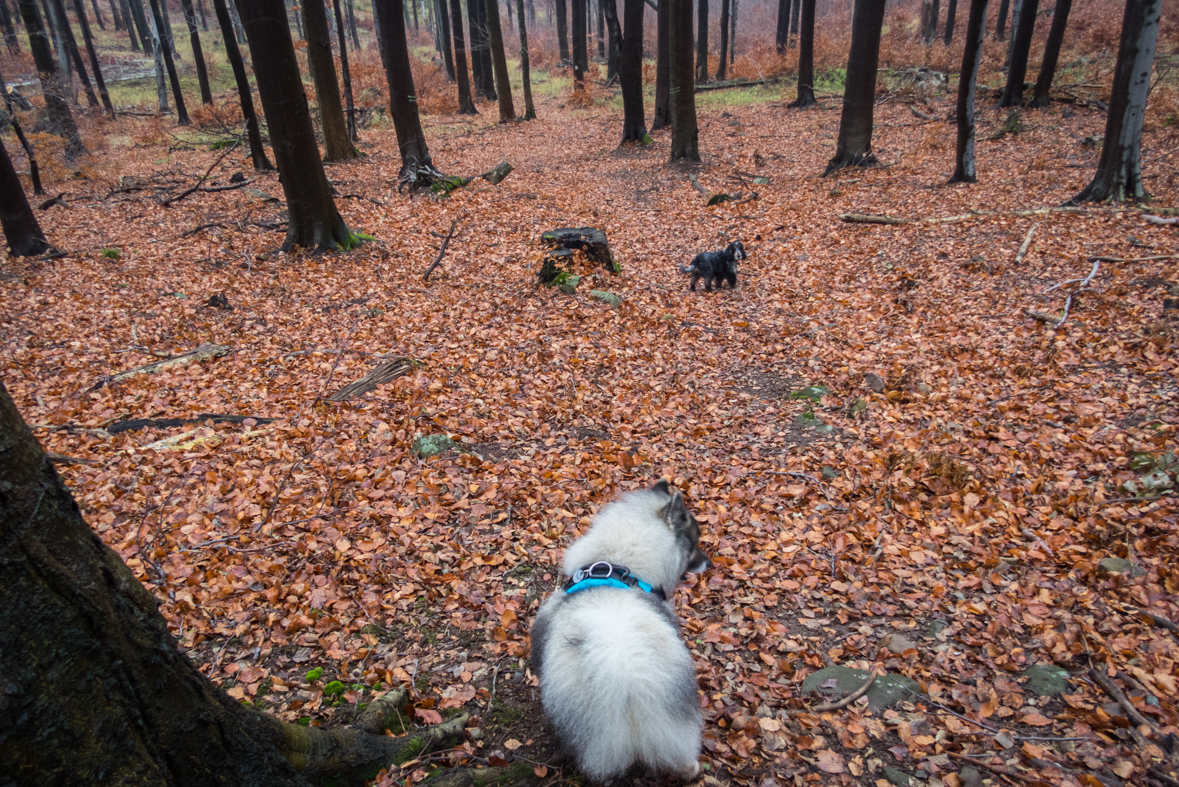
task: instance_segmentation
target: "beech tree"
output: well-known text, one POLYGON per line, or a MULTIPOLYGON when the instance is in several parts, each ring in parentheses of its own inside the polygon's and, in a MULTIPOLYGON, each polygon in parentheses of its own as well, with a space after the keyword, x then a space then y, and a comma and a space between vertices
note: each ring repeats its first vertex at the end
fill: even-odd
MULTIPOLYGON (((415 189, 429 186, 441 176, 433 166, 420 120, 410 64, 401 0, 378 0, 376 6, 380 29, 386 80, 389 90, 389 105, 402 160, 402 166, 399 173, 399 183, 402 188, 415 189)), ((471 8, 478 4, 478 0, 472 0, 471 8)))
POLYGON ((520 58, 521 62, 522 86, 525 103, 525 111, 524 120, 536 119, 531 90, 527 32, 523 0, 516 0, 521 50, 520 58))
POLYGON ((337 210, 318 150, 309 110, 282 0, 239 0, 238 6, 247 37, 259 92, 286 201, 289 218, 287 235, 283 245, 284 251, 298 246, 321 250, 353 247, 357 242, 337 210))
POLYGON ((190 36, 190 42, 193 52, 202 102, 206 105, 213 105, 208 75, 197 24, 197 19, 192 0, 181 0, 181 6, 190 36))
POLYGON ((1010 50, 1010 60, 1005 88, 998 103, 998 107, 1017 107, 1022 104, 1024 84, 1033 35, 1039 0, 1023 0, 1018 16, 1010 50))
POLYGON ((1071 9, 1072 0, 1057 0, 1050 29, 1046 43, 1033 98, 1030 103, 1031 107, 1047 107, 1050 100, 1050 91, 1071 9))
POLYGON ((950 183, 965 182, 976 183, 975 148, 975 92, 983 42, 987 0, 971 0, 959 84, 957 104, 957 141, 955 170, 950 179, 950 183))
POLYGON ((836 154, 828 163, 824 176, 849 166, 869 166, 877 163, 871 147, 879 50, 886 0, 855 0, 852 24, 852 34, 845 85, 845 89, 836 154))
POLYGON ((35 0, 16 0, 29 38, 30 49, 38 72, 50 128, 53 133, 66 139, 65 154, 71 158, 86 152, 69 105, 65 98, 64 88, 35 0))
POLYGON ((670 46, 669 42, 670 30, 670 0, 658 0, 657 15, 656 69, 655 104, 651 130, 655 131, 670 125, 671 120, 670 109, 670 95, 669 56, 670 46))
POLYGON ((1147 197, 1141 174, 1141 141, 1147 97, 1149 90, 1163 0, 1126 0, 1110 104, 1100 158, 1095 176, 1088 186, 1071 199, 1070 203, 1140 200, 1147 197))
POLYGON ((232 21, 225 0, 213 0, 214 9, 222 35, 228 59, 234 75, 253 165, 256 171, 271 171, 273 167, 267 158, 261 136, 258 119, 255 112, 250 84, 247 77, 242 56, 236 38, 232 21))
POLYGON ((562 64, 570 62, 571 58, 568 41, 568 21, 567 0, 556 0, 556 22, 558 38, 559 57, 562 64))
MULTIPOLYGON (((458 90, 459 108, 459 114, 479 114, 472 99, 470 79, 468 73, 467 61, 461 10, 461 0, 450 0, 452 7, 454 54, 454 63, 458 90)), ((447 0, 441 0, 444 4, 447 0)))
POLYGON ((692 0, 660 0, 662 5, 665 1, 669 6, 669 65, 672 138, 669 162, 683 160, 695 162, 700 160, 698 140, 698 129, 694 98, 692 32, 692 0))
POLYGON ((801 0, 801 24, 799 36, 799 56, 797 96, 795 101, 790 104, 791 107, 804 108, 815 106, 817 102, 814 95, 814 40, 815 0, 801 0))
POLYGON ((708 62, 708 21, 709 13, 708 0, 697 0, 697 15, 696 40, 697 44, 696 53, 696 62, 695 81, 697 85, 707 82, 709 77, 708 62))
POLYGON ((497 0, 485 0, 484 10, 486 15, 489 44, 499 109, 499 123, 514 121, 515 115, 503 41, 502 30, 497 0))
POLYGON ((728 34, 730 11, 730 4, 729 0, 721 0, 721 6, 719 22, 719 59, 717 75, 716 77, 718 81, 724 81, 726 77, 729 38, 728 34))
POLYGON ((306 33, 307 51, 312 73, 325 145, 325 161, 339 161, 357 157, 359 153, 351 141, 343 112, 341 96, 332 53, 325 6, 323 0, 302 0, 302 12, 306 33))
MULTIPOLYGON (((625 0, 623 9, 625 29, 618 34, 621 39, 619 58, 619 78, 624 110, 622 139, 620 143, 633 142, 646 145, 651 141, 645 123, 642 77, 643 28, 644 0, 625 0)), ((609 18, 612 14, 617 25, 615 0, 606 0, 609 18)))
POLYGON ((57 28, 60 35, 59 46, 64 46, 64 53, 59 52, 70 59, 82 83, 89 107, 96 110, 99 106, 99 102, 88 75, 67 16, 62 0, 49 0, 50 5, 57 22, 57 28))
POLYGON ((162 45, 162 52, 176 107, 177 115, 177 121, 179 125, 189 125, 190 121, 186 108, 173 56, 173 47, 170 43, 170 37, 161 10, 160 0, 150 0, 154 20, 162 45))
POLYGON ((95 81, 102 103, 112 120, 116 114, 107 89, 88 21, 86 17, 82 0, 74 0, 74 5, 81 29, 95 81))
POLYGON ((572 19, 571 24, 572 40, 571 44, 574 72, 575 90, 580 90, 584 88, 584 81, 588 65, 587 32, 587 0, 571 0, 572 19))
POLYGON ((950 46, 952 42, 954 28, 956 21, 957 0, 948 0, 948 4, 944 37, 943 42, 946 47, 950 46))
POLYGON ((791 0, 778 0, 776 23, 775 43, 778 54, 785 54, 788 47, 791 0))
POLYGON ((32 256, 43 254, 51 248, 40 227, 24 192, 24 188, 7 152, 0 138, 0 222, 10 253, 13 257, 32 256))

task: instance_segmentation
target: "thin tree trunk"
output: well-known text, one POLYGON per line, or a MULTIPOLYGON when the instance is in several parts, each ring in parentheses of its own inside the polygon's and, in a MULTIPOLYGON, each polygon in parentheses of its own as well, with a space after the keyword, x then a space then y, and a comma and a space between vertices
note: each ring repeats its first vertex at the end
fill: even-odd
POLYGON ((190 42, 194 57, 202 103, 209 106, 213 104, 208 74, 201 44, 195 11, 192 0, 181 0, 182 11, 190 34, 190 42))
POLYGON ((401 10, 401 0, 385 0, 376 5, 379 19, 385 59, 386 76, 390 98, 390 115, 393 121, 402 160, 399 181, 402 186, 411 189, 431 186, 438 175, 432 164, 419 116, 401 10))
POLYGON ((145 11, 141 0, 127 0, 127 6, 131 17, 135 24, 141 45, 142 50, 146 52, 150 50, 152 46, 152 35, 147 20, 145 11))
POLYGON ((657 36, 655 104, 651 128, 652 132, 671 125, 670 102, 670 15, 670 0, 658 0, 657 17, 657 36))
POLYGON ((1088 186, 1071 199, 1071 203, 1138 201, 1147 197, 1141 173, 1141 142, 1147 98, 1149 91, 1163 0, 1127 0, 1125 7, 1112 91, 1100 158, 1095 176, 1088 186))
POLYGON ((814 81, 814 38, 815 16, 815 0, 801 0, 801 23, 799 39, 799 58, 797 98, 790 106, 800 108, 806 108, 817 104, 813 91, 814 81))
POLYGON ((790 36, 798 36, 800 28, 800 0, 794 0, 791 8, 790 29, 790 36))
POLYGON ((14 55, 18 54, 20 50, 19 45, 19 41, 12 17, 7 5, 7 0, 0 0, 0 24, 3 28, 7 47, 10 53, 14 55))
POLYGON ((708 58, 708 0, 697 0, 696 54, 695 83, 701 85, 709 80, 708 58))
POLYGON ((176 46, 174 32, 170 20, 170 12, 166 0, 159 0, 159 5, 164 25, 164 31, 166 34, 168 47, 171 52, 173 60, 177 62, 184 60, 176 46))
MULTIPOLYGON (((646 130, 644 113, 642 74, 644 0, 624 0, 624 29, 621 36, 622 42, 619 57, 619 77, 624 109, 622 143, 633 142, 645 145, 651 142, 646 130)), ((612 5, 615 0, 606 0, 612 5)))
POLYGON ((1004 39, 1006 35, 1006 26, 1010 3, 1010 0, 1001 0, 998 11, 998 16, 995 29, 995 40, 999 41, 1004 39))
POLYGON ((42 196, 44 192, 39 173, 39 168, 34 149, 24 132, 8 92, 3 76, 0 74, 0 93, 3 97, 4 105, 7 110, 10 122, 14 132, 22 146, 29 161, 29 172, 35 196, 42 196))
POLYGON ((536 119, 536 114, 531 93, 528 42, 525 15, 524 0, 516 0, 517 15, 520 39, 520 52, 522 83, 525 105, 524 121, 536 119))
POLYGON ((18 5, 29 39, 30 48, 40 80, 50 127, 54 133, 66 140, 65 153, 71 158, 86 152, 69 105, 65 99, 60 76, 34 0, 18 0, 18 5))
POLYGON ((599 0, 606 22, 607 70, 607 83, 618 77, 618 64, 622 38, 620 22, 617 15, 617 7, 614 0, 599 0), (609 20, 613 14, 613 23, 609 20))
POLYGON ((1022 0, 1015 33, 1010 51, 1011 56, 1005 89, 998 104, 999 107, 1017 107, 1022 104, 1024 85, 1039 0, 1022 0))
POLYGON ((208 32, 209 30, 206 14, 206 10, 204 6, 204 0, 197 0, 196 6, 200 20, 201 28, 202 32, 208 32))
POLYGON ((126 30, 126 23, 123 18, 120 6, 118 0, 109 0, 110 7, 116 31, 126 30))
POLYGON ((574 69, 574 91, 584 89, 585 72, 588 68, 588 58, 586 36, 586 0, 571 0, 572 20, 572 40, 571 44, 574 69))
POLYGON ((604 14, 601 0, 590 0, 591 18, 593 15, 593 9, 596 8, 597 12, 596 16, 597 20, 596 30, 597 48, 598 56, 600 59, 606 56, 604 37, 604 14))
POLYGON ((250 84, 246 72, 244 62, 233 31, 233 23, 225 0, 212 0, 229 62, 234 75, 239 97, 239 101, 247 133, 253 166, 258 171, 269 171, 274 168, 267 159, 261 137, 259 121, 255 113, 250 84))
POLYGON ((444 67, 449 81, 456 81, 456 65, 452 56, 450 28, 447 5, 447 0, 436 0, 436 27, 437 43, 443 55, 444 67))
POLYGON ((778 0, 776 20, 775 42, 776 50, 779 55, 785 54, 788 47, 789 25, 789 17, 791 4, 791 0, 778 0))
POLYGON ((75 9, 78 17, 91 66, 103 105, 111 118, 115 118, 115 111, 107 89, 93 41, 90 28, 84 12, 84 7, 81 0, 74 0, 75 9))
POLYGON ((729 0, 721 0, 721 7, 719 23, 719 35, 720 39, 719 44, 720 49, 717 76, 717 81, 725 81, 727 72, 727 63, 729 40, 729 30, 730 4, 729 0))
POLYGON ((976 183, 975 138, 975 97, 978 73, 984 36, 984 27, 988 0, 971 0, 959 83, 957 107, 957 142, 955 171, 948 182, 953 183, 963 182, 976 183))
POLYGON ((346 4, 349 28, 354 48, 357 52, 361 49, 356 22, 356 17, 354 5, 354 0, 347 0, 346 4))
MULTIPOLYGON (((93 9, 97 23, 100 29, 101 30, 105 31, 105 25, 98 5, 97 0, 91 0, 93 9)), ((83 10, 79 19, 79 23, 81 23, 81 17, 85 15, 83 10)))
POLYGON ((559 57, 562 63, 567 63, 571 61, 570 49, 568 39, 568 15, 567 0, 556 0, 555 5, 556 22, 558 38, 559 57))
POLYGON ((337 36, 340 50, 341 70, 344 88, 346 111, 346 120, 349 140, 353 143, 358 142, 358 136, 355 119, 355 110, 347 48, 346 21, 342 13, 341 0, 333 0, 333 5, 336 22, 337 36))
POLYGON ((128 0, 117 0, 118 4, 122 11, 125 24, 125 30, 130 41, 130 46, 133 51, 142 51, 141 38, 138 33, 138 29, 129 4, 128 0))
POLYGON ((478 113, 473 101, 467 63, 466 48, 463 26, 461 0, 450 0, 451 6, 456 77, 458 85, 459 113, 471 115, 478 113))
MULTIPOLYGON (((33 213, 20 180, 0 137, 0 225, 12 257, 34 256, 45 253, 51 248, 33 213)), ((0 500, 7 501, 10 495, 7 488, 0 500)), ((10 451, 13 447, 6 440, 3 451, 10 451)), ((5 478, 6 487, 10 484, 6 473, 5 478)), ((10 704, 8 712, 16 712, 10 704)), ((10 762, 5 767, 12 767, 10 762)))
POLYGON ((515 115, 502 34, 502 29, 498 5, 498 0, 486 0, 485 7, 491 56, 499 108, 499 123, 505 123, 515 120, 515 115))
POLYGON ((170 47, 166 44, 164 32, 166 29, 160 9, 160 0, 151 0, 153 17, 163 44, 163 55, 177 110, 177 121, 179 125, 189 125, 190 121, 186 109, 177 72, 170 47))
POLYGON ((309 60, 312 64, 317 103, 325 144, 325 161, 341 161, 357 157, 358 152, 351 141, 342 109, 341 95, 332 54, 326 12, 323 0, 302 0, 302 12, 307 39, 307 51, 309 60))
POLYGON ((1057 0, 1052 22, 1045 46, 1039 74, 1030 106, 1040 108, 1048 106, 1050 99, 1050 90, 1053 80, 1073 0, 1057 0))
POLYGON ((168 95, 166 71, 163 54, 165 46, 154 19, 151 26, 152 34, 152 46, 154 70, 156 84, 158 109, 161 114, 170 111, 170 103, 168 95))
POLYGON ((885 8, 885 0, 856 0, 853 13, 852 34, 836 155, 829 162, 823 176, 849 166, 869 166, 877 162, 871 147, 879 48, 885 8))
POLYGON ((62 82, 66 92, 66 96, 72 104, 76 104, 76 89, 73 79, 74 65, 71 57, 72 53, 66 42, 61 19, 56 5, 53 0, 43 0, 47 18, 53 38, 58 60, 58 64, 63 78, 62 82))
POLYGON ((412 14, 412 19, 415 32, 419 31, 418 5, 417 0, 411 0, 412 14))
POLYGON ((735 55, 737 40, 737 26, 738 0, 731 0, 730 33, 730 42, 729 61, 731 67, 735 62, 735 55))
POLYGON ((952 42, 954 29, 956 22, 956 10, 958 0, 948 0, 946 23, 944 38, 943 42, 946 47, 950 46, 952 42))
POLYGON ((672 136, 669 162, 682 160, 693 162, 700 161, 697 121, 694 98, 692 30, 692 0, 668 0, 670 29, 669 44, 669 64, 672 136))

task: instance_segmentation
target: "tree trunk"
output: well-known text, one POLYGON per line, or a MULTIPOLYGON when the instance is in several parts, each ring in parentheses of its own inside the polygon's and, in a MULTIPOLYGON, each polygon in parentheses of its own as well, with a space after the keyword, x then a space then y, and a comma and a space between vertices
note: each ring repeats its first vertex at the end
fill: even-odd
POLYGON ((800 108, 806 108, 817 105, 813 90, 814 82, 814 38, 815 16, 815 0, 801 0, 801 23, 799 39, 799 58, 797 98, 790 106, 800 108))
MULTIPOLYGON (((642 77, 644 0, 625 0, 623 9, 625 29, 622 33, 621 50, 619 56, 619 78, 624 109, 622 143, 633 142, 645 145, 651 141, 646 129, 642 77)), ((615 0, 607 0, 612 6, 615 0)))
POLYGON ((348 17, 349 28, 354 48, 357 52, 361 49, 355 17, 354 0, 346 0, 346 6, 348 17))
POLYGON ((955 171, 948 182, 953 183, 963 182, 976 183, 975 150, 975 92, 984 36, 984 27, 988 0, 971 0, 958 90, 957 113, 957 142, 955 171))
POLYGON ((39 168, 34 149, 24 132, 10 98, 2 75, 0 75, 0 93, 3 97, 4 105, 7 110, 10 122, 14 131, 25 152, 29 162, 29 172, 35 196, 43 196, 44 192, 39 173, 39 168))
POLYGON ((62 82, 37 8, 34 0, 18 0, 18 5, 29 39, 30 48, 41 83, 50 128, 54 134, 63 137, 66 141, 65 154, 71 158, 86 152, 69 105, 65 100, 62 82))
POLYGON ((132 51, 141 51, 141 40, 138 34, 135 20, 132 13, 128 0, 117 0, 117 2, 122 11, 125 24, 125 30, 129 39, 132 51))
POLYGON ((597 39, 597 50, 599 58, 604 58, 606 54, 604 39, 604 9, 601 0, 593 1, 595 0, 589 0, 590 4, 591 14, 595 5, 597 9, 597 25, 596 29, 597 39))
POLYGON ((462 19, 461 0, 450 0, 452 7, 454 55, 456 76, 458 86, 459 114, 473 115, 478 113, 472 98, 470 80, 468 76, 468 69, 462 19))
POLYGON ((1141 174, 1141 142, 1146 104, 1149 89, 1161 12, 1162 0, 1126 0, 1119 49, 1101 154, 1096 173, 1091 183, 1070 201, 1074 204, 1085 202, 1121 202, 1125 200, 1141 200, 1147 197, 1141 174))
POLYGON ((159 7, 163 22, 163 31, 166 35, 167 44, 174 61, 180 61, 183 59, 175 45, 174 33, 170 21, 170 12, 166 0, 159 0, 159 7))
POLYGON ((944 37, 943 41, 945 46, 950 46, 952 42, 954 28, 956 21, 956 16, 957 0, 948 0, 946 23, 944 37))
POLYGON ((7 0, 0 0, 0 24, 3 28, 6 44, 10 54, 16 55, 20 52, 19 41, 12 17, 7 5, 7 0))
POLYGON ((1030 103, 1031 107, 1047 107, 1050 100, 1050 91, 1072 4, 1072 0, 1057 0, 1050 29, 1046 43, 1039 74, 1036 84, 1033 98, 1030 103))
POLYGON ((606 19, 607 73, 607 83, 618 77, 618 63, 622 40, 621 28, 617 13, 617 4, 611 0, 600 0, 600 4, 606 19), (611 13, 614 18, 613 22, 609 21, 611 13))
POLYGON ((868 166, 877 163, 871 149, 875 91, 881 33, 885 8, 885 0, 855 0, 852 25, 852 35, 836 156, 829 161, 824 176, 848 166, 868 166))
POLYGON ((115 118, 115 111, 109 95, 101 69, 88 21, 85 15, 82 0, 74 0, 75 9, 78 17, 91 66, 102 103, 111 118, 115 118))
MULTIPOLYGON (((98 5, 97 0, 91 0, 93 9, 97 23, 101 31, 105 31, 105 25, 98 5)), ((79 21, 80 24, 85 15, 84 10, 80 12, 79 21)))
POLYGON ((702 84, 708 81, 709 74, 708 63, 708 15, 709 9, 708 0, 697 0, 696 56, 695 84, 702 84))
POLYGON ((285 251, 297 246, 320 250, 352 247, 354 239, 336 208, 320 157, 282 0, 240 0, 239 9, 246 32, 259 92, 266 118, 289 214, 288 232, 283 245, 285 251))
POLYGON ((54 13, 58 19, 58 31, 62 35, 63 43, 83 85, 89 108, 97 109, 100 104, 87 73, 82 57, 66 13, 63 0, 50 0, 54 13))
POLYGON ((1012 42, 1010 63, 1005 88, 997 106, 1002 107, 1019 107, 1022 103, 1024 85, 1039 0, 1023 0, 1018 17, 1018 25, 1012 42))
POLYGON ((995 31, 995 40, 1000 41, 1004 39, 1006 34, 1006 23, 1009 10, 1010 0, 1001 0, 999 7, 995 31))
POLYGON ((475 83, 476 95, 488 100, 497 100, 494 82, 494 75, 491 62, 486 16, 485 0, 468 0, 468 27, 470 34, 470 46, 472 62, 472 73, 475 83))
POLYGON ((206 10, 204 6, 204 0, 197 0, 196 6, 199 16, 201 28, 202 31, 207 33, 209 30, 206 14, 206 10))
POLYGON ((729 61, 730 66, 734 65, 735 59, 737 24, 738 0, 731 0, 730 33, 730 38, 729 61))
POLYGON ((587 0, 571 0, 572 19, 571 26, 572 40, 571 45, 574 69, 574 91, 583 90, 585 77, 588 66, 587 37, 586 24, 587 19, 586 12, 587 0))
MULTIPOLYGON (((780 55, 785 54, 788 48, 789 24, 791 0, 779 0, 777 8, 775 42, 777 53, 780 55)), ((722 78, 718 74, 718 80, 722 78)), ((726 35, 723 30, 722 35, 726 35)))
MULTIPOLYGON (((340 51, 341 71, 344 89, 346 113, 346 122, 348 137, 351 143, 358 142, 358 136, 355 119, 355 111, 349 62, 347 48, 346 21, 342 13, 341 0, 332 0, 336 23, 337 37, 340 51)), ((354 155, 359 156, 359 151, 353 148, 354 155)))
MULTIPOLYGON (((408 48, 401 10, 401 0, 384 0, 377 5, 383 48, 385 54, 384 63, 390 98, 390 115, 393 121, 402 160, 399 181, 401 187, 412 189, 430 186, 439 176, 432 163, 420 121, 409 58, 408 48)), ((472 0, 472 8, 478 0, 472 0)))
MULTIPOLYGON (((43 254, 51 248, 44 236, 25 194, 19 177, 15 170, 1 138, 0 141, 0 224, 12 257, 33 256, 43 254)), ((4 585, 11 590, 17 586, 4 585)), ((0 722, 0 731, 6 725, 0 722)), ((7 449, 7 443, 0 443, 7 449)))
POLYGON ((190 34, 190 41, 194 57, 202 103, 206 105, 212 106, 213 102, 207 70, 200 39, 195 10, 193 6, 192 0, 181 0, 182 11, 190 34))
POLYGON ((523 0, 516 0, 517 14, 519 28, 521 55, 520 53, 523 92, 525 104, 525 110, 524 121, 535 119, 536 115, 531 92, 528 44, 524 4, 523 0))
POLYGON ((499 109, 499 122, 504 123, 516 120, 504 48, 501 23, 498 5, 498 0, 486 0, 485 5, 490 48, 499 109))
POLYGON ((920 36, 922 44, 927 46, 931 45, 936 32, 937 21, 935 0, 922 0, 920 15, 920 36))
POLYGON ((126 30, 126 24, 123 18, 118 0, 109 0, 110 7, 116 31, 126 30))
POLYGON ((145 52, 149 51, 152 46, 152 37, 141 0, 127 0, 128 9, 137 29, 142 49, 145 52))
POLYGON ((671 125, 670 102, 670 0, 658 0, 657 16, 656 71, 655 103, 651 130, 655 131, 671 125))
POLYGON ((729 0, 721 0, 721 7, 719 23, 719 35, 720 39, 719 44, 720 49, 717 76, 717 80, 722 82, 726 79, 727 69, 727 60, 729 40, 728 32, 730 12, 730 5, 729 0))
POLYGON ((165 45, 154 19, 151 26, 152 32, 152 43, 153 61, 157 94, 158 109, 160 113, 165 113, 171 110, 168 95, 166 72, 163 55, 165 45))
POLYGON ((358 152, 351 142, 343 112, 340 91, 332 53, 324 0, 302 0, 302 11, 307 39, 307 54, 311 62, 317 102, 325 144, 325 161, 340 161, 358 157, 358 152))
POLYGON ((556 0, 556 21, 558 38, 559 56, 562 63, 567 63, 571 61, 570 51, 568 41, 568 21, 567 0, 556 0))
POLYGON ((698 130, 694 99, 692 31, 692 0, 659 0, 669 4, 669 64, 672 138, 669 162, 683 160, 694 162, 700 161, 698 141, 698 130))
POLYGON ((415 32, 419 31, 419 24, 418 5, 417 0, 411 0, 412 14, 412 19, 415 32))
MULTIPOLYGON (((435 27, 438 38, 438 45, 443 53, 444 67, 449 81, 456 81, 456 65, 453 58, 451 46, 450 23, 447 6, 447 0, 437 0, 437 23, 435 27)), ((458 18, 461 24, 461 13, 458 18)))
POLYGON ((261 137, 258 118, 255 113, 250 85, 245 69, 244 62, 233 31, 233 24, 225 0, 213 0, 214 9, 222 35, 228 59, 234 74, 239 96, 239 101, 247 132, 253 165, 256 171, 269 171, 274 168, 267 159, 261 137))
POLYGON ((172 55, 171 47, 167 45, 166 28, 160 8, 160 0, 150 0, 154 20, 160 35, 160 39, 163 44, 163 56, 176 106, 178 125, 189 125, 190 121, 187 113, 175 64, 172 55))

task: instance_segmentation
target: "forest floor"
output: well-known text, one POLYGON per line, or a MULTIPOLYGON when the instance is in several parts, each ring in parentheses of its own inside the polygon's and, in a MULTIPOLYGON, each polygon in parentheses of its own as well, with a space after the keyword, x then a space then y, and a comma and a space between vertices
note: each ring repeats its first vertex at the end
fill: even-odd
MULTIPOLYGON (((668 477, 686 493, 715 566, 674 595, 703 691, 706 778, 743 784, 880 784, 896 768, 927 784, 1015 783, 1140 785, 1164 758, 1159 736, 1176 730, 1179 640, 1161 621, 1179 621, 1176 432, 1179 427, 1179 235, 1128 205, 1023 215, 1062 204, 1092 178, 1105 122, 1099 110, 1063 104, 1022 114, 1022 130, 997 137, 1007 113, 980 111, 978 185, 946 185, 954 155, 953 95, 903 92, 880 98, 874 145, 884 167, 818 177, 835 148, 840 102, 801 112, 775 102, 700 113, 701 167, 666 166, 667 131, 648 148, 617 149, 621 113, 600 107, 576 110, 542 97, 535 122, 498 126, 492 104, 476 118, 424 117, 435 166, 449 174, 476 175, 507 159, 516 170, 497 187, 478 180, 447 198, 396 193, 397 148, 391 128, 362 132, 362 161, 327 166, 348 225, 378 239, 346 254, 280 254, 283 216, 277 175, 254 175, 241 148, 214 166, 207 187, 244 171, 254 188, 195 194, 166 208, 160 202, 192 185, 224 153, 180 144, 151 119, 120 119, 94 157, 46 186, 68 203, 37 214, 62 259, 6 261, 0 271, 0 352, 5 384, 75 492, 89 522, 155 592, 174 633, 199 667, 238 698, 308 724, 344 721, 381 686, 412 683, 420 723, 463 709, 481 716, 483 735, 466 748, 489 762, 526 761, 545 786, 574 777, 557 759, 527 664, 528 630, 540 599, 553 590, 562 550, 612 495, 668 477), (599 271, 573 295, 535 285, 542 231, 565 225, 603 228, 623 266, 621 276, 599 271), (832 664, 904 674, 921 689, 887 709, 812 710, 801 680, 832 664), (690 293, 677 267, 737 237, 749 252, 736 291, 690 293), (350 402, 327 397, 385 361, 404 356, 422 365, 350 402), (110 376, 211 343, 229 348, 221 357, 115 381, 110 376), (1087 670, 1115 675, 1136 709, 1160 730, 1141 733, 1087 670), (274 420, 125 429, 126 419, 195 419, 208 412, 274 420), (1064 693, 1036 694, 1024 671, 1037 664, 1068 670, 1064 693), (412 455, 415 436, 446 433, 462 448, 424 461, 412 455), (841 213, 885 214, 910 220, 964 215, 988 213, 940 223, 847 224, 841 213), (757 199, 706 207, 688 172, 710 192, 757 191, 757 199), (422 281, 453 221, 456 232, 431 279, 422 281), (617 309, 587 296, 595 287, 622 297, 617 309)), ((1153 211, 1177 205, 1179 129, 1150 119, 1142 148, 1153 211)), ((421 779, 430 763, 409 761, 386 777, 421 779)))

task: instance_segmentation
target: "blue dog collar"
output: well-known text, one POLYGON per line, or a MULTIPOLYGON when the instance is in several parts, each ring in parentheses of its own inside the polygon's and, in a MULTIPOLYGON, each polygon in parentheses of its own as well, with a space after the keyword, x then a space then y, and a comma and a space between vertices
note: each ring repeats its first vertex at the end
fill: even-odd
POLYGON ((667 596, 662 589, 653 587, 632 574, 628 568, 612 564, 606 561, 599 561, 577 569, 564 585, 566 594, 597 587, 611 587, 623 589, 637 588, 647 593, 652 593, 665 600, 667 596))

